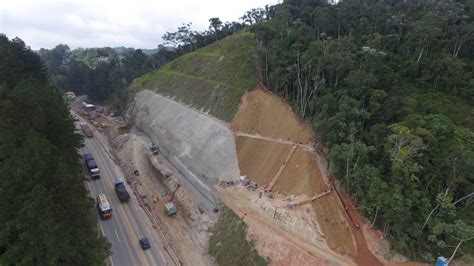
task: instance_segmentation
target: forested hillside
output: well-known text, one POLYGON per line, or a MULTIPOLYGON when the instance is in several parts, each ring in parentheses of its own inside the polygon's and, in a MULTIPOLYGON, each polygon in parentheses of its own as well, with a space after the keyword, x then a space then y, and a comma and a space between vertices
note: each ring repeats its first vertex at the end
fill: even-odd
POLYGON ((366 217, 390 239, 394 249, 415 258, 432 261, 437 255, 471 257, 474 252, 474 111, 474 31, 474 2, 442 0, 434 1, 362 1, 348 0, 334 6, 328 5, 323 1, 299 1, 289 0, 268 10, 266 14, 268 21, 252 26, 250 30, 256 34, 258 41, 258 66, 261 79, 268 88, 287 99, 304 119, 312 123, 323 145, 329 148, 329 157, 333 174, 355 201, 366 217))
POLYGON ((44 63, 47 68, 51 83, 57 88, 62 91, 72 91, 79 95, 87 94, 91 100, 99 102, 107 101, 112 107, 118 109, 124 106, 128 94, 126 89, 133 79, 150 71, 158 68, 170 58, 177 56, 175 51, 163 47, 152 55, 147 55, 139 49, 117 49, 117 51, 111 48, 94 48, 84 49, 80 48, 72 50, 66 45, 61 44, 50 50, 40 49, 39 54, 44 63))
POLYGON ((79 136, 73 133, 73 122, 60 93, 48 83, 45 69, 38 55, 33 52, 18 38, 10 40, 4 35, 0 35, 0 99, 0 265, 102 265, 109 252, 108 241, 99 235, 92 211, 93 205, 88 197, 83 181, 83 171, 79 162, 78 148, 79 144, 79 136))

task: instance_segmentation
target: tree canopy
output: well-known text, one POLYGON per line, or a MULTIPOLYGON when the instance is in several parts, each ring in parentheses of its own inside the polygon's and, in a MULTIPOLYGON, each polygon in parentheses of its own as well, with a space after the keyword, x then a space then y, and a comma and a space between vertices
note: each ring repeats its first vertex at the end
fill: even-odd
POLYGON ((429 1, 366 1, 346 0, 336 6, 329 5, 324 1, 288 1, 265 10, 269 21, 250 26, 258 40, 258 69, 262 81, 269 89, 286 98, 300 115, 313 125, 322 144, 328 148, 332 171, 368 218, 391 240, 393 248, 411 257, 431 261, 438 255, 470 257, 474 252, 474 195, 474 76, 474 2, 445 0, 429 1))
MULTIPOLYGON (((105 237, 99 237, 95 220, 91 211, 93 206, 87 196, 83 181, 84 175, 78 156, 79 136, 73 133, 74 125, 61 94, 48 83, 45 69, 38 55, 33 52, 18 38, 10 40, 4 35, 0 35, 0 121, 0 265, 102 265, 109 252, 109 245, 105 237)), ((61 53, 68 50, 63 47, 56 52, 61 53)))

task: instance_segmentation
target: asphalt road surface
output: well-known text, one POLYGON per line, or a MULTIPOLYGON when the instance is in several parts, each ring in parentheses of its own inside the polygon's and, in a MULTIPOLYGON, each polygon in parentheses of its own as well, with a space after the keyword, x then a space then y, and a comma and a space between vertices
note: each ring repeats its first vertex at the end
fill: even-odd
MULTIPOLYGON (((138 201, 128 185, 127 188, 131 197, 130 201, 124 203, 120 202, 114 188, 114 182, 116 178, 123 177, 120 169, 108 155, 103 145, 95 138, 85 138, 85 147, 81 148, 81 153, 92 153, 101 173, 101 178, 85 182, 94 200, 98 193, 103 193, 107 195, 112 208, 112 218, 108 220, 101 220, 95 208, 94 210, 102 232, 107 238, 112 245, 111 249, 113 253, 109 258, 109 264, 114 265, 175 265, 172 259, 164 249, 164 245, 157 231, 153 228, 150 220, 143 209, 139 205, 138 201), (150 242, 151 248, 147 250, 142 250, 138 240, 145 236, 150 242)), ((97 134, 96 130, 93 134, 97 134)))

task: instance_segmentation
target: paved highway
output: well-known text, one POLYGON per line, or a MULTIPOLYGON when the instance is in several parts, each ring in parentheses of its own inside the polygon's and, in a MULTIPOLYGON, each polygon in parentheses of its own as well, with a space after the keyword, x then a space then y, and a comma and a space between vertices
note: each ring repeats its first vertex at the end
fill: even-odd
MULTIPOLYGON (((93 156, 101 172, 101 178, 96 180, 91 180, 86 182, 93 198, 100 193, 104 193, 108 196, 112 209, 112 218, 108 220, 100 220, 96 210, 95 212, 101 229, 104 234, 112 245, 111 249, 113 253, 109 258, 110 265, 175 265, 172 259, 163 248, 163 243, 157 232, 153 227, 149 218, 139 204, 130 187, 127 187, 131 197, 130 201, 125 203, 120 202, 114 190, 114 180, 118 177, 124 177, 120 169, 109 156, 101 142, 95 138, 85 138, 85 147, 81 148, 81 153, 91 153, 93 156), (144 236, 148 237, 152 248, 144 251, 139 244, 139 239, 144 236)), ((94 130, 94 135, 99 133, 94 130)))

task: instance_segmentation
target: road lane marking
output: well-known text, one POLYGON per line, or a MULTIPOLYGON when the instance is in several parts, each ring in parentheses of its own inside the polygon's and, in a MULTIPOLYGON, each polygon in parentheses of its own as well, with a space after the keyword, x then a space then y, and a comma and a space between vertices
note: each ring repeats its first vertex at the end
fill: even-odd
POLYGON ((119 242, 121 242, 121 241, 116 229, 114 229, 114 231, 116 235, 119 242))

